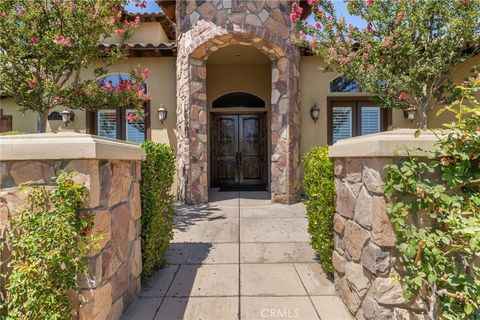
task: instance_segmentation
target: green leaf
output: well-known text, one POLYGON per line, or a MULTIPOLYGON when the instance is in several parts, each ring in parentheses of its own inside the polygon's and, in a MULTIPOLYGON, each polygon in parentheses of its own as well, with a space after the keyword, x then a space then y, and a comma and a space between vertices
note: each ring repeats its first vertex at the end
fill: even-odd
POLYGON ((464 307, 464 312, 468 315, 470 315, 473 311, 474 310, 472 305, 469 303, 467 303, 464 307))

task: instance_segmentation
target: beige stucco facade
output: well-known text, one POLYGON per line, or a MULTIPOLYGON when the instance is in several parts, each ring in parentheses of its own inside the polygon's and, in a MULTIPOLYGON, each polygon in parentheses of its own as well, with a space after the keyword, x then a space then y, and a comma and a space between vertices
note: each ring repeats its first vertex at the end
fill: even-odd
MULTIPOLYGON (((200 4, 198 8, 189 3, 186 12, 190 11, 190 19, 179 29, 191 30, 197 25, 203 31, 220 26, 221 19, 231 19, 231 30, 226 27, 222 32, 222 37, 231 35, 238 36, 240 40, 217 40, 214 34, 203 46, 197 39, 185 37, 186 41, 191 41, 190 47, 196 45, 201 49, 186 48, 186 54, 199 54, 198 50, 211 50, 208 54, 201 55, 193 62, 206 67, 205 86, 205 97, 201 94, 199 99, 205 99, 207 116, 204 130, 208 136, 210 116, 212 112, 266 112, 268 125, 268 159, 279 158, 275 155, 276 137, 272 137, 273 127, 277 125, 271 121, 278 121, 278 107, 272 103, 278 74, 272 74, 272 70, 278 71, 277 62, 284 56, 290 59, 289 55, 273 49, 269 57, 267 48, 276 46, 275 42, 287 35, 286 31, 277 25, 279 17, 277 4, 264 4, 265 7, 239 7, 235 15, 220 17, 221 10, 232 11, 219 5, 215 9, 217 16, 211 16, 200 4), (212 101, 221 96, 232 92, 246 92, 254 95, 265 101, 265 109, 238 108, 234 109, 212 109, 212 101), (249 15, 258 15, 258 21, 254 18, 239 20, 239 14, 245 11, 249 15), (268 28, 281 30, 277 38, 267 36, 268 28), (261 19, 267 31, 257 36, 260 26, 255 26, 261 19), (268 11, 272 18, 265 15, 264 10, 268 11), (199 13, 197 18, 196 9, 199 13)), ((320 70, 325 64, 318 57, 302 55, 293 60, 291 74, 298 78, 298 84, 289 84, 285 96, 294 105, 298 104, 299 118, 294 111, 281 121, 294 121, 298 129, 289 129, 290 135, 285 141, 299 140, 295 145, 287 145, 292 150, 287 152, 289 161, 294 154, 303 155, 310 147, 326 145, 328 136, 327 115, 327 100, 331 97, 369 97, 364 93, 329 93, 330 82, 340 74, 326 73, 320 70), (321 109, 318 121, 314 122, 310 115, 310 109, 315 104, 321 109)), ((172 145, 176 151, 180 141, 178 129, 182 120, 178 120, 179 106, 186 106, 179 101, 179 80, 182 76, 179 72, 180 54, 176 54, 176 47, 174 56, 154 56, 130 57, 125 62, 114 65, 109 69, 110 73, 128 73, 135 68, 149 68, 153 75, 147 79, 147 92, 151 96, 150 105, 151 140, 172 145), (161 104, 167 109, 167 118, 162 124, 158 119, 157 110, 161 104)), ((152 20, 142 23, 129 43, 144 46, 151 44, 172 43, 160 23, 152 20)), ((0 104, 3 114, 13 116, 12 130, 33 134, 36 128, 36 115, 29 111, 22 114, 10 98, 2 98, 0 104)), ((75 120, 66 126, 60 121, 48 121, 47 131, 86 132, 86 112, 82 110, 75 110, 75 120)), ((470 69, 474 66, 480 64, 480 56, 476 56, 456 68, 453 77, 455 81, 460 81, 469 74, 470 69)), ((416 128, 415 120, 411 122, 405 118, 401 110, 393 110, 390 128, 416 128)), ((437 119, 433 110, 429 117, 429 127, 437 127, 452 118, 446 115, 437 119)), ((95 65, 82 73, 84 77, 92 78, 95 65)), ((103 40, 107 44, 117 43, 118 39, 113 37, 103 40)), ((177 34, 177 44, 179 51, 181 37, 177 34)), ((288 43, 287 48, 280 49, 287 52, 292 44, 288 43)), ((190 82, 199 80, 190 76, 190 82)), ((209 142, 205 142, 207 151, 209 142)), ((271 169, 268 175, 271 180, 271 169)), ((61 112, 62 108, 55 110, 61 112)))
MULTIPOLYGON (((153 57, 149 58, 132 58, 124 63, 115 65, 110 68, 110 73, 127 73, 138 66, 152 69, 152 76, 147 80, 148 92, 151 96, 152 113, 151 111, 152 137, 153 141, 176 145, 176 117, 175 113, 176 103, 176 86, 175 57, 153 57), (160 104, 164 104, 168 111, 167 119, 162 125, 158 119, 156 110, 160 104)), ((321 59, 311 56, 303 56, 300 60, 300 105, 302 122, 301 131, 301 154, 305 153, 310 147, 327 144, 327 97, 342 96, 357 96, 365 94, 347 93, 329 93, 329 82, 337 77, 337 73, 324 73, 319 69, 324 65, 321 59), (312 121, 310 115, 310 108, 315 102, 320 108, 320 119, 316 122, 312 121)), ((211 102, 223 94, 236 91, 244 91, 254 94, 267 101, 267 112, 269 107, 270 76, 270 66, 265 64, 211 64, 207 66, 210 79, 207 83, 207 103, 211 111, 211 102)), ((30 111, 22 113, 17 110, 17 106, 11 99, 5 98, 0 100, 0 107, 5 115, 13 115, 12 129, 19 132, 34 133, 36 126, 36 115, 30 111)), ((59 121, 49 121, 47 127, 49 131, 71 131, 85 133, 85 112, 75 109, 75 120, 66 127, 59 121)), ((454 73, 454 81, 459 82, 468 75, 472 67, 480 64, 480 56, 476 56, 468 61, 458 66, 454 73)), ((392 128, 415 128, 417 123, 406 120, 401 110, 392 110, 392 128)), ((451 120, 451 116, 446 113, 437 118, 435 109, 429 113, 429 127, 441 127, 442 124, 451 120)), ((86 75, 91 76, 92 72, 86 71, 86 75)), ((62 107, 55 110, 61 112, 62 107)), ((237 111, 246 111, 241 109, 237 111)))

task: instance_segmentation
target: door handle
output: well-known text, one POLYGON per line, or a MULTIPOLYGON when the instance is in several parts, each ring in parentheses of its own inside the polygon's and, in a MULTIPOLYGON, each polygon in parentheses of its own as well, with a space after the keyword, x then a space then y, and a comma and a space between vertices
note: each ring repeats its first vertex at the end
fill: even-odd
POLYGON ((235 159, 235 165, 236 167, 240 167, 242 162, 242 152, 236 152, 235 159))
POLYGON ((235 166, 238 168, 240 165, 240 160, 239 156, 240 152, 236 152, 235 157, 235 166))

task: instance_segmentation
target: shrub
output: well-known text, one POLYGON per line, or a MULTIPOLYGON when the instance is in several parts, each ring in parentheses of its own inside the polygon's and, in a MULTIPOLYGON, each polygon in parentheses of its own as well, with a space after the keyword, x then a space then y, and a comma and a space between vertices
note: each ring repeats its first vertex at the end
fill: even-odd
POLYGON ((331 273, 333 272, 332 258, 333 248, 333 230, 334 204, 335 188, 334 184, 333 161, 328 156, 328 147, 312 147, 303 157, 303 162, 305 170, 304 182, 304 189, 307 197, 304 202, 306 206, 308 219, 309 223, 308 230, 311 236, 311 245, 318 254, 324 271, 331 273))
POLYGON ((142 240, 142 254, 143 270, 142 275, 143 279, 148 279, 153 273, 164 265, 164 256, 173 237, 173 226, 174 208, 173 197, 170 191, 174 180, 175 166, 175 159, 172 148, 169 146, 148 141, 141 144, 146 152, 146 159, 142 164, 141 194, 142 212, 142 230, 141 234, 142 240))
POLYGON ((480 102, 477 95, 480 88, 480 78, 472 79, 470 87, 459 87, 463 92, 463 98, 445 109, 454 111, 457 121, 447 126, 447 131, 437 132, 439 139, 433 151, 428 154, 428 159, 408 158, 397 165, 389 165, 386 189, 387 195, 394 196, 394 203, 389 204, 388 211, 396 231, 401 259, 405 272, 402 279, 405 297, 409 299, 419 292, 428 297, 430 319, 480 319, 480 273, 478 255, 480 251, 480 102))
POLYGON ((1 303, 8 311, 7 319, 70 319, 71 313, 67 292, 76 288, 76 275, 85 271, 86 265, 84 258, 95 242, 95 237, 88 235, 86 231, 92 227, 93 220, 90 215, 80 215, 79 211, 84 205, 87 195, 87 191, 85 187, 75 182, 72 177, 73 173, 67 173, 60 171, 56 177, 56 187, 47 189, 44 185, 28 188, 24 187, 23 192, 28 192, 26 208, 9 218, 3 249, 12 252, 8 258, 8 265, 11 272, 1 276, 9 280, 5 286, 6 296, 1 303))

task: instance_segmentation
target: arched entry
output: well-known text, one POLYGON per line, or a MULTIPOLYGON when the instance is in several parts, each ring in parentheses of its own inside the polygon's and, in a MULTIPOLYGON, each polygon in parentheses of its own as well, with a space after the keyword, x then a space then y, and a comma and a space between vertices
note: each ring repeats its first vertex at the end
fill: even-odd
POLYGON ((269 125, 269 138, 271 147, 269 171, 270 175, 270 187, 272 202, 292 203, 298 201, 300 182, 300 158, 299 139, 300 119, 298 101, 298 72, 299 55, 298 48, 286 41, 283 36, 274 34, 261 27, 252 28, 248 25, 240 26, 230 23, 220 27, 210 22, 201 21, 180 38, 177 60, 177 88, 178 176, 179 184, 178 195, 181 201, 188 203, 208 202, 208 178, 209 174, 208 153, 208 143, 209 139, 206 80, 207 76, 207 60, 210 54, 222 48, 233 45, 251 46, 259 50, 270 60, 271 78, 269 125))

